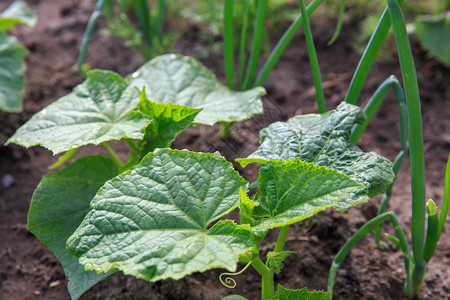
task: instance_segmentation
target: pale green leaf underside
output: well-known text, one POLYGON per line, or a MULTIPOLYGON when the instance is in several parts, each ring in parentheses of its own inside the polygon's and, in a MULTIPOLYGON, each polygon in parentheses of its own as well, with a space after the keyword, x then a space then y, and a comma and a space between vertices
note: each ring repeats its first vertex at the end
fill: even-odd
POLYGON ((276 300, 331 300, 331 292, 319 291, 313 290, 315 291, 308 291, 306 287, 301 289, 292 290, 290 289, 286 289, 278 283, 276 295, 271 299, 276 300))
POLYGON ((210 224, 236 207, 238 203, 240 187, 248 185, 233 169, 231 164, 217 154, 206 154, 190 152, 185 150, 158 149, 144 158, 136 168, 120 175, 107 182, 100 190, 91 203, 91 210, 80 226, 67 242, 68 251, 79 258, 84 267, 104 273, 115 267, 127 274, 151 281, 169 278, 179 279, 191 273, 221 267, 234 272, 240 254, 254 247, 249 227, 237 225, 230 221, 221 221, 208 230, 210 224))
POLYGON ((423 16, 418 18, 415 23, 415 32, 419 38, 423 46, 434 56, 448 67, 450 67, 450 11, 437 16, 423 16))
POLYGON ((68 289, 72 299, 77 299, 88 289, 111 274, 107 273, 98 274, 92 271, 85 271, 83 267, 74 256, 69 255, 66 251, 66 242, 69 237, 76 229, 82 221, 89 210, 90 202, 98 190, 105 182, 118 174, 118 169, 110 159, 100 156, 83 157, 61 170, 44 176, 34 193, 32 198, 28 215, 28 227, 31 232, 45 244, 46 244, 63 266, 68 281, 68 289))
POLYGON ((365 186, 340 199, 338 204, 334 206, 338 210, 343 211, 359 203, 367 202, 370 197, 384 192, 393 179, 392 165, 389 160, 373 152, 365 153, 349 141, 353 125, 363 120, 365 116, 359 107, 342 102, 336 110, 323 114, 313 114, 293 117, 286 122, 277 122, 260 131, 260 140, 261 146, 247 158, 237 160, 244 166, 253 162, 264 163, 271 160, 299 158, 304 161, 335 170, 351 178, 355 181, 365 186))
POLYGON ((25 48, 19 45, 15 37, 9 36, 4 33, 0 32, 0 110, 11 112, 18 112, 22 110, 22 106, 24 94, 24 75, 25 67, 23 59, 27 52, 25 48))
POLYGON ((36 24, 37 18, 26 4, 25 2, 21 1, 14 1, 4 12, 0 14, 0 31, 8 30, 13 28, 17 25, 22 25, 33 26, 36 24))
POLYGON ((73 92, 61 98, 35 115, 16 132, 6 143, 15 143, 27 147, 40 145, 50 150, 55 154, 89 144, 98 144, 110 140, 119 140, 123 138, 141 139, 144 135, 144 129, 150 123, 150 118, 144 116, 138 112, 133 112, 139 103, 139 91, 134 87, 130 87, 119 75, 109 71, 90 71, 86 81, 76 87, 73 92))
POLYGON ((297 159, 286 161, 270 161, 264 166, 260 168, 259 183, 259 187, 260 193, 257 197, 261 203, 254 212, 256 219, 256 225, 251 229, 257 234, 265 232, 269 229, 292 224, 310 217, 319 212, 331 207, 338 205, 339 200, 354 192, 355 190, 363 188, 363 185, 336 171, 302 161, 297 159))
POLYGON ((242 92, 232 91, 218 81, 216 77, 205 67, 198 61, 193 58, 172 54, 167 54, 153 59, 145 64, 133 74, 127 77, 128 82, 140 89, 144 86, 150 100, 158 102, 179 104, 194 108, 200 108, 204 109, 195 117, 195 122, 210 125, 220 122, 232 122, 246 120, 257 114, 261 114, 263 111, 261 96, 265 95, 265 91, 263 87, 258 87, 242 92))

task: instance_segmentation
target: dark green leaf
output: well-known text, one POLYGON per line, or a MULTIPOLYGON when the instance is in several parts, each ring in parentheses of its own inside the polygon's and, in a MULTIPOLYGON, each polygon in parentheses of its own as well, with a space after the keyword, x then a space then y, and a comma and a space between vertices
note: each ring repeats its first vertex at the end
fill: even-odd
POLYGON ((349 141, 353 125, 364 120, 365 116, 359 107, 342 102, 336 110, 323 114, 313 114, 293 117, 286 122, 277 122, 260 131, 261 146, 252 154, 248 158, 238 159, 242 166, 255 162, 265 163, 270 160, 299 158, 304 161, 335 170, 345 175, 364 186, 340 199, 338 204, 333 206, 341 212, 357 204, 365 202, 371 197, 384 192, 394 178, 391 161, 373 152, 365 153, 349 141))
POLYGON ((285 161, 280 160, 274 161, 270 161, 264 166, 260 168, 259 181, 259 185, 260 195, 257 194, 260 204, 257 208, 259 209, 254 217, 257 222, 252 229, 257 235, 265 232, 269 229, 288 225, 305 219, 327 208, 336 206, 340 200, 352 193, 356 190, 361 189, 363 185, 340 173, 334 170, 319 166, 296 159, 285 161))
POLYGON ((28 216, 28 229, 45 244, 46 244, 63 266, 68 280, 68 289, 72 299, 77 299, 88 289, 114 272, 98 274, 92 271, 85 272, 83 266, 79 264, 78 259, 68 254, 65 249, 66 241, 79 225, 89 210, 89 204, 99 189, 105 182, 118 174, 117 166, 109 159, 101 156, 83 157, 61 170, 44 176, 33 195, 28 216))
POLYGON ((91 210, 77 230, 67 241, 67 251, 78 257, 86 269, 104 272, 117 268, 127 274, 150 281, 154 281, 169 278, 178 279, 197 271, 203 271, 213 268, 224 268, 235 272, 239 255, 255 247, 248 224, 240 226, 228 220, 219 222, 210 228, 211 223, 234 209, 238 204, 240 187, 244 187, 248 184, 233 170, 232 165, 218 154, 196 153, 183 150, 158 149, 144 158, 136 168, 120 175, 107 182, 91 202, 91 210))
POLYGON ((261 114, 263 111, 261 96, 265 95, 265 91, 263 87, 258 87, 242 92, 238 92, 230 90, 218 81, 214 75, 198 61, 190 57, 172 54, 168 54, 162 56, 156 57, 145 64, 133 74, 127 77, 128 82, 142 90, 144 86, 150 100, 165 103, 172 103, 190 107, 204 109, 195 117, 195 122, 210 125, 220 122, 234 122, 248 119, 257 114, 261 114))

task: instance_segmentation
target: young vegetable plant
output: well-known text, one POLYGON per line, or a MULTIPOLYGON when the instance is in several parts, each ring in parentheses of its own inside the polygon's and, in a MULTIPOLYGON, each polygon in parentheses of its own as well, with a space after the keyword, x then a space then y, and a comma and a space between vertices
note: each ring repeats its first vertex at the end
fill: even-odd
MULTIPOLYGON (((308 218, 329 207, 342 211, 367 200, 372 196, 383 192, 392 181, 394 176, 388 160, 374 153, 364 153, 349 141, 352 126, 364 118, 364 114, 358 107, 344 103, 336 110, 323 115, 314 114, 294 118, 285 123, 275 123, 266 129, 260 149, 248 158, 238 160, 243 165, 257 161, 264 164, 259 171, 259 192, 250 197, 246 194, 248 183, 233 170, 232 165, 218 154, 198 153, 181 150, 158 149, 146 156, 133 170, 127 171, 106 182, 91 201, 90 209, 83 221, 67 242, 68 253, 76 256, 86 269, 102 273, 118 271, 149 281, 155 281, 169 278, 178 279, 195 272, 216 268, 224 268, 234 273, 238 260, 254 267, 262 278, 262 299, 279 299, 283 293, 293 296, 307 291, 288 291, 279 286, 275 296, 273 276, 282 270, 284 259, 292 252, 283 250, 289 225, 308 218), (266 264, 260 258, 259 245, 268 231, 277 227, 282 227, 274 251, 268 254, 266 264), (230 220, 216 221, 239 206, 242 221, 238 224, 230 220), (281 142, 269 134, 274 130, 279 132, 281 126, 287 132, 298 132, 281 142), (304 154, 301 161, 298 157, 300 152, 304 154), (276 151, 272 147, 275 144, 279 147, 276 151)), ((325 299, 330 296, 323 292, 311 292, 325 299)))
POLYGON ((194 122, 211 125, 222 120, 228 121, 246 119, 262 110, 260 95, 266 92, 261 87, 244 92, 234 92, 221 85, 211 72, 194 59, 177 55, 165 55, 152 60, 125 79, 113 72, 98 70, 88 72, 86 80, 74 88, 72 92, 40 111, 18 130, 6 143, 14 143, 27 147, 40 145, 50 150, 55 154, 64 153, 51 168, 59 167, 69 160, 80 147, 89 144, 102 145, 112 159, 100 156, 82 157, 59 171, 45 176, 33 195, 28 216, 28 229, 51 249, 61 263, 69 280, 68 289, 72 298, 76 299, 94 284, 110 275, 112 272, 98 275, 94 272, 85 272, 77 260, 65 252, 65 242, 81 222, 89 209, 89 203, 99 189, 106 181, 123 172, 134 167, 149 153, 158 148, 168 147, 178 134, 194 122), (122 161, 107 143, 112 140, 123 140, 129 147, 129 157, 126 163, 122 161), (160 101, 154 103, 148 97, 160 101))
POLYGON ((27 53, 26 49, 18 43, 16 38, 7 34, 6 31, 14 28, 18 25, 34 26, 36 22, 36 17, 23 1, 14 1, 5 11, 0 14, 0 110, 8 112, 21 112, 23 104, 25 82, 24 75, 25 70, 24 57, 27 53))
MULTIPOLYGON (((425 171, 423 141, 422 124, 419 93, 414 63, 403 17, 400 8, 401 1, 388 0, 388 5, 371 39, 353 80, 347 98, 347 102, 357 101, 353 96, 359 94, 363 82, 392 22, 405 89, 407 118, 400 113, 400 134, 402 142, 402 150, 394 164, 394 170, 396 174, 406 152, 406 134, 408 135, 411 170, 412 208, 411 226, 412 252, 410 251, 406 236, 402 229, 394 212, 385 212, 390 196, 391 186, 388 191, 380 206, 379 215, 370 221, 354 234, 337 255, 330 270, 328 290, 333 291, 335 277, 340 265, 355 244, 364 236, 373 230, 377 230, 377 242, 380 243, 380 229, 387 217, 392 221, 397 237, 387 234, 382 235, 400 249, 404 254, 405 272, 406 270, 405 295, 411 298, 418 296, 426 274, 427 265, 437 246, 444 226, 448 211, 450 187, 450 156, 445 175, 444 200, 440 216, 436 205, 431 199, 425 204, 425 171), (425 208, 428 214, 427 230, 425 239, 425 208)), ((380 90, 370 103, 377 106, 387 92, 386 88, 380 90)), ((394 87, 398 99, 403 97, 397 81, 393 80, 394 87)), ((359 138, 359 133, 354 136, 355 141, 359 138)))

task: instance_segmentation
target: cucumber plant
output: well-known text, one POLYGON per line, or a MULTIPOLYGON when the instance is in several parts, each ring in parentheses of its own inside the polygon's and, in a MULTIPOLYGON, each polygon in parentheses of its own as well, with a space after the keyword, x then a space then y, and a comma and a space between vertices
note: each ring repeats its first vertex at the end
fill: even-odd
POLYGON ((72 92, 51 104, 36 114, 15 133, 7 142, 29 147, 39 145, 51 150, 55 154, 64 153, 51 168, 59 167, 68 161, 80 147, 90 144, 101 145, 111 157, 91 156, 81 158, 62 169, 44 177, 34 193, 28 216, 28 226, 31 232, 50 248, 61 262, 69 282, 68 287, 71 297, 75 299, 97 282, 109 275, 97 275, 93 272, 85 272, 82 266, 65 251, 65 241, 81 222, 89 206, 90 201, 100 187, 109 179, 137 165, 143 157, 157 148, 168 147, 177 135, 193 123, 202 123, 211 125, 221 120, 230 121, 246 119, 262 111, 261 97, 265 92, 262 87, 243 92, 234 92, 219 83, 215 76, 193 58, 170 54, 153 59, 125 79, 112 71, 96 70, 88 72, 86 80, 74 88, 72 92), (129 148, 129 156, 127 161, 122 161, 108 143, 112 140, 122 140, 129 148))
POLYGON ((0 110, 8 112, 19 112, 22 110, 24 94, 25 80, 24 75, 25 71, 24 56, 28 53, 26 49, 18 43, 16 38, 7 34, 6 31, 14 28, 18 25, 34 26, 36 22, 36 17, 29 8, 23 1, 15 1, 3 12, 0 15, 0 110))
MULTIPOLYGON (((259 192, 250 197, 246 194, 249 184, 232 169, 232 165, 218 154, 190 152, 186 150, 158 149, 149 154, 133 169, 123 173, 106 182, 97 192, 83 221, 67 241, 67 251, 77 257, 86 270, 93 270, 102 274, 120 270, 126 274, 150 281, 155 281, 169 278, 178 279, 195 272, 216 268, 224 268, 232 272, 236 270, 238 260, 254 267, 262 278, 262 299, 275 299, 273 276, 283 268, 283 261, 291 252, 283 250, 289 225, 300 221, 330 207, 343 211, 359 203, 366 202, 371 196, 384 192, 394 178, 390 161, 374 153, 364 153, 349 141, 352 126, 364 118, 364 114, 358 107, 344 103, 336 110, 324 115, 314 114, 291 119, 286 126, 301 130, 296 137, 296 148, 284 143, 278 144, 280 153, 293 150, 292 157, 298 156, 299 151, 308 155, 288 160, 256 155, 238 161, 243 165, 257 161, 264 164, 259 171, 259 192), (268 254, 266 264, 260 259, 259 245, 268 231, 282 226, 274 251, 268 254), (240 210, 240 224, 227 220, 216 221, 239 206, 240 210)), ((267 145, 263 143, 259 151, 265 153, 267 145)), ((51 187, 42 186, 42 195, 51 187)), ((286 290, 278 287, 280 293, 286 290)), ((281 126, 277 123, 270 126, 281 126)))

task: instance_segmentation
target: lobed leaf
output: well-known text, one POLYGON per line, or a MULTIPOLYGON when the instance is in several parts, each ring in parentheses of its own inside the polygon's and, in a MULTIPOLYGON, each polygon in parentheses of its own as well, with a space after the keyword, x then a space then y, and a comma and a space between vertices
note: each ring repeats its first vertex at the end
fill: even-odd
POLYGON ((349 177, 363 186, 341 198, 334 208, 343 211, 357 204, 365 202, 371 197, 384 192, 394 178, 391 161, 373 152, 366 153, 349 141, 353 125, 364 120, 365 116, 363 112, 358 106, 342 103, 336 110, 323 114, 313 114, 293 117, 286 122, 277 122, 260 131, 260 147, 247 158, 237 159, 243 167, 252 162, 266 163, 267 161, 280 159, 287 160, 295 158, 337 171, 342 174, 349 177))
POLYGON ((98 274, 92 271, 84 271, 84 267, 79 263, 78 259, 68 254, 65 247, 67 240, 80 224, 89 210, 89 203, 104 183, 118 174, 118 169, 110 159, 100 156, 91 156, 81 158, 63 169, 44 176, 34 193, 32 198, 28 215, 28 229, 51 250, 63 266, 68 281, 68 289, 72 299, 77 299, 88 289, 114 272, 98 274))
POLYGON ((255 224, 252 229, 256 235, 260 235, 270 229, 295 223, 310 217, 315 214, 330 207, 335 207, 341 199, 347 196, 355 191, 364 187, 363 185, 353 180, 349 177, 334 170, 319 166, 296 159, 286 161, 279 160, 275 161, 270 161, 264 166, 260 168, 259 175, 259 186, 260 194, 256 194, 256 198, 259 202, 259 206, 255 207, 253 215, 255 224))
POLYGON ((140 139, 144 137, 144 131, 151 119, 138 112, 134 111, 139 103, 139 91, 134 87, 130 87, 120 75, 109 71, 89 71, 86 81, 74 88, 73 92, 59 99, 36 114, 26 123, 8 140, 6 144, 15 143, 27 147, 40 145, 50 150, 55 154, 89 144, 98 144, 110 140, 118 140, 122 138, 140 139))
POLYGON ((26 25, 32 27, 36 24, 37 18, 26 4, 24 1, 16 0, 2 13, 0 15, 0 31, 3 31, 11 29, 18 25, 26 25))
POLYGON ((263 112, 261 96, 265 95, 265 91, 263 87, 258 87, 242 92, 232 91, 218 81, 214 75, 198 61, 193 58, 180 55, 170 54, 166 54, 155 58, 146 63, 134 73, 127 77, 130 84, 136 86, 140 89, 145 88, 149 98, 153 101, 165 103, 172 103, 187 106, 193 108, 202 108, 202 110, 195 119, 195 122, 210 125, 220 122, 234 122, 248 119, 263 112))
POLYGON ((104 273, 116 268, 127 274, 150 281, 154 281, 169 278, 178 279, 197 271, 203 271, 213 268, 225 268, 231 271, 235 271, 239 255, 257 246, 252 239, 249 225, 239 226, 228 220, 219 222, 210 228, 211 223, 238 206, 240 187, 245 187, 248 183, 234 171, 231 164, 218 154, 196 153, 182 150, 158 149, 145 157, 136 168, 120 175, 105 183, 91 203, 91 210, 79 227, 67 242, 67 248, 70 253, 78 257, 86 269, 104 273))
POLYGON ((331 292, 319 291, 313 290, 315 291, 308 291, 306 287, 301 289, 292 290, 290 289, 286 289, 278 283, 276 295, 271 299, 276 300, 331 300, 331 292))
POLYGON ((183 131, 190 125, 201 110, 202 109, 194 109, 186 106, 169 103, 159 103, 151 101, 147 98, 144 89, 141 93, 140 110, 143 113, 153 120, 146 129, 144 139, 138 143, 140 143, 139 147, 142 148, 142 156, 152 151, 157 148, 162 148, 169 147, 171 143, 175 140, 176 136, 183 131))
POLYGON ((25 83, 24 76, 25 67, 23 59, 27 52, 25 48, 18 44, 17 39, 0 31, 0 110, 11 112, 18 112, 22 110, 23 99, 24 95, 24 87, 25 83))

